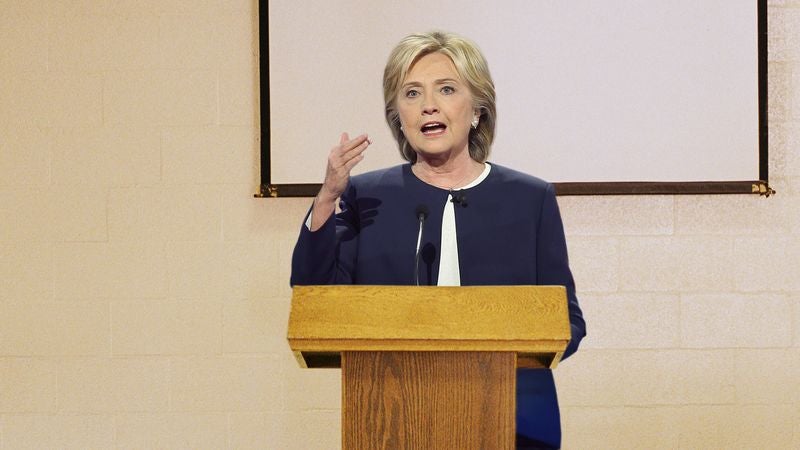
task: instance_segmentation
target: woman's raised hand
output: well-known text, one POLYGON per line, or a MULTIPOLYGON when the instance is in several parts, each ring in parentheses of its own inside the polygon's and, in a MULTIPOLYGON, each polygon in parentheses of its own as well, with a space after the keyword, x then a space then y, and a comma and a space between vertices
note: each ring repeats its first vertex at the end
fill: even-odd
POLYGON ((329 202, 334 202, 345 191, 350 176, 350 172, 364 157, 363 153, 371 143, 366 133, 351 140, 347 133, 342 133, 339 144, 331 149, 328 157, 326 173, 324 182, 318 196, 320 201, 329 202))
POLYGON ((335 210, 335 202, 339 198, 346 188, 350 177, 350 172, 364 157, 363 153, 371 143, 366 133, 351 140, 347 133, 342 133, 339 144, 331 149, 328 157, 326 173, 324 182, 314 202, 311 220, 311 231, 315 231, 321 227, 335 210))

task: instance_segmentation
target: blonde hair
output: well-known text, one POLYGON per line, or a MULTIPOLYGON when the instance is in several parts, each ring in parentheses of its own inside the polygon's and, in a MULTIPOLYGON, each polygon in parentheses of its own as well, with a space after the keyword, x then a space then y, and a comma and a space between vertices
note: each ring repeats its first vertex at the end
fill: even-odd
POLYGON ((406 37, 392 50, 384 70, 383 85, 385 108, 385 117, 404 159, 412 163, 416 162, 416 153, 410 146, 402 131, 396 104, 397 95, 406 76, 412 65, 420 58, 428 54, 439 52, 449 57, 454 64, 459 76, 468 86, 472 94, 475 108, 481 112, 478 127, 469 131, 469 154, 474 161, 483 162, 488 158, 495 131, 496 119, 496 102, 495 89, 485 58, 474 43, 455 34, 439 31, 426 33, 413 34, 406 37))

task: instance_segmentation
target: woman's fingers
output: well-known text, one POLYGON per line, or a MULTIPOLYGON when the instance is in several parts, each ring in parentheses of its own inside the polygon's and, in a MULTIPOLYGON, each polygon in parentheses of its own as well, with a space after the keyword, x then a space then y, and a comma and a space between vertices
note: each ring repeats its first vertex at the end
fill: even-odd
POLYGON ((345 167, 348 172, 356 165, 365 158, 363 154, 359 154, 345 163, 345 167))
MULTIPOLYGON (((355 138, 340 143, 340 147, 344 155, 350 152, 362 150, 368 146, 370 142, 367 134, 363 134, 355 138)), ((342 137, 346 137, 346 133, 344 133, 342 137)))
POLYGON ((347 133, 343 133, 340 140, 340 145, 332 149, 330 161, 335 168, 343 167, 354 158, 362 154, 371 143, 369 140, 368 135, 364 134, 352 139, 347 139, 347 133))
POLYGON ((331 197, 338 197, 344 190, 349 180, 350 172, 354 166, 358 164, 364 157, 363 152, 371 143, 367 135, 363 134, 353 139, 349 139, 348 133, 342 133, 340 137, 340 141, 339 145, 332 148, 328 158, 328 165, 322 191, 331 194, 331 197))
POLYGON ((353 147, 345 151, 342 156, 345 162, 350 160, 360 155, 367 149, 370 144, 370 142, 366 136, 365 136, 363 140, 353 147))

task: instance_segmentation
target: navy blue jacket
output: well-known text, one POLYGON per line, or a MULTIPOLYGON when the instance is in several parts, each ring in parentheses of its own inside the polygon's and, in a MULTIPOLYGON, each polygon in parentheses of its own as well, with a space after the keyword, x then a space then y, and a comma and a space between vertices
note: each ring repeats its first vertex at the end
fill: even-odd
MULTIPOLYGON (((420 285, 437 285, 442 218, 448 191, 422 182, 412 172, 409 163, 351 177, 350 184, 341 198, 339 214, 330 218, 318 231, 311 232, 303 224, 292 260, 291 285, 348 284, 391 285, 414 285, 415 253, 419 226, 415 211, 424 204, 430 212, 425 222, 422 242, 419 275, 420 285)), ((488 177, 475 187, 464 190, 465 204, 454 205, 461 285, 564 285, 567 291, 572 337, 563 358, 574 353, 585 334, 585 324, 575 293, 574 281, 569 267, 564 232, 553 186, 535 177, 493 164, 488 177)), ((561 436, 559 411, 552 371, 543 369, 519 369, 517 380, 517 433, 559 448, 561 436)))

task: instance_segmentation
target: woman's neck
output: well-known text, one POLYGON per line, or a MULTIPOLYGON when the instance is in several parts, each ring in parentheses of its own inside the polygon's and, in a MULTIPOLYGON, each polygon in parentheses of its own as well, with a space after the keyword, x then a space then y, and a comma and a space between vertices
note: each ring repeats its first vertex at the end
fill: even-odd
POLYGON ((465 186, 480 176, 484 169, 484 164, 471 159, 467 153, 464 157, 452 159, 440 159, 425 157, 419 154, 417 156, 417 160, 412 166, 412 170, 415 175, 423 181, 427 183, 443 189, 453 189, 465 186))

